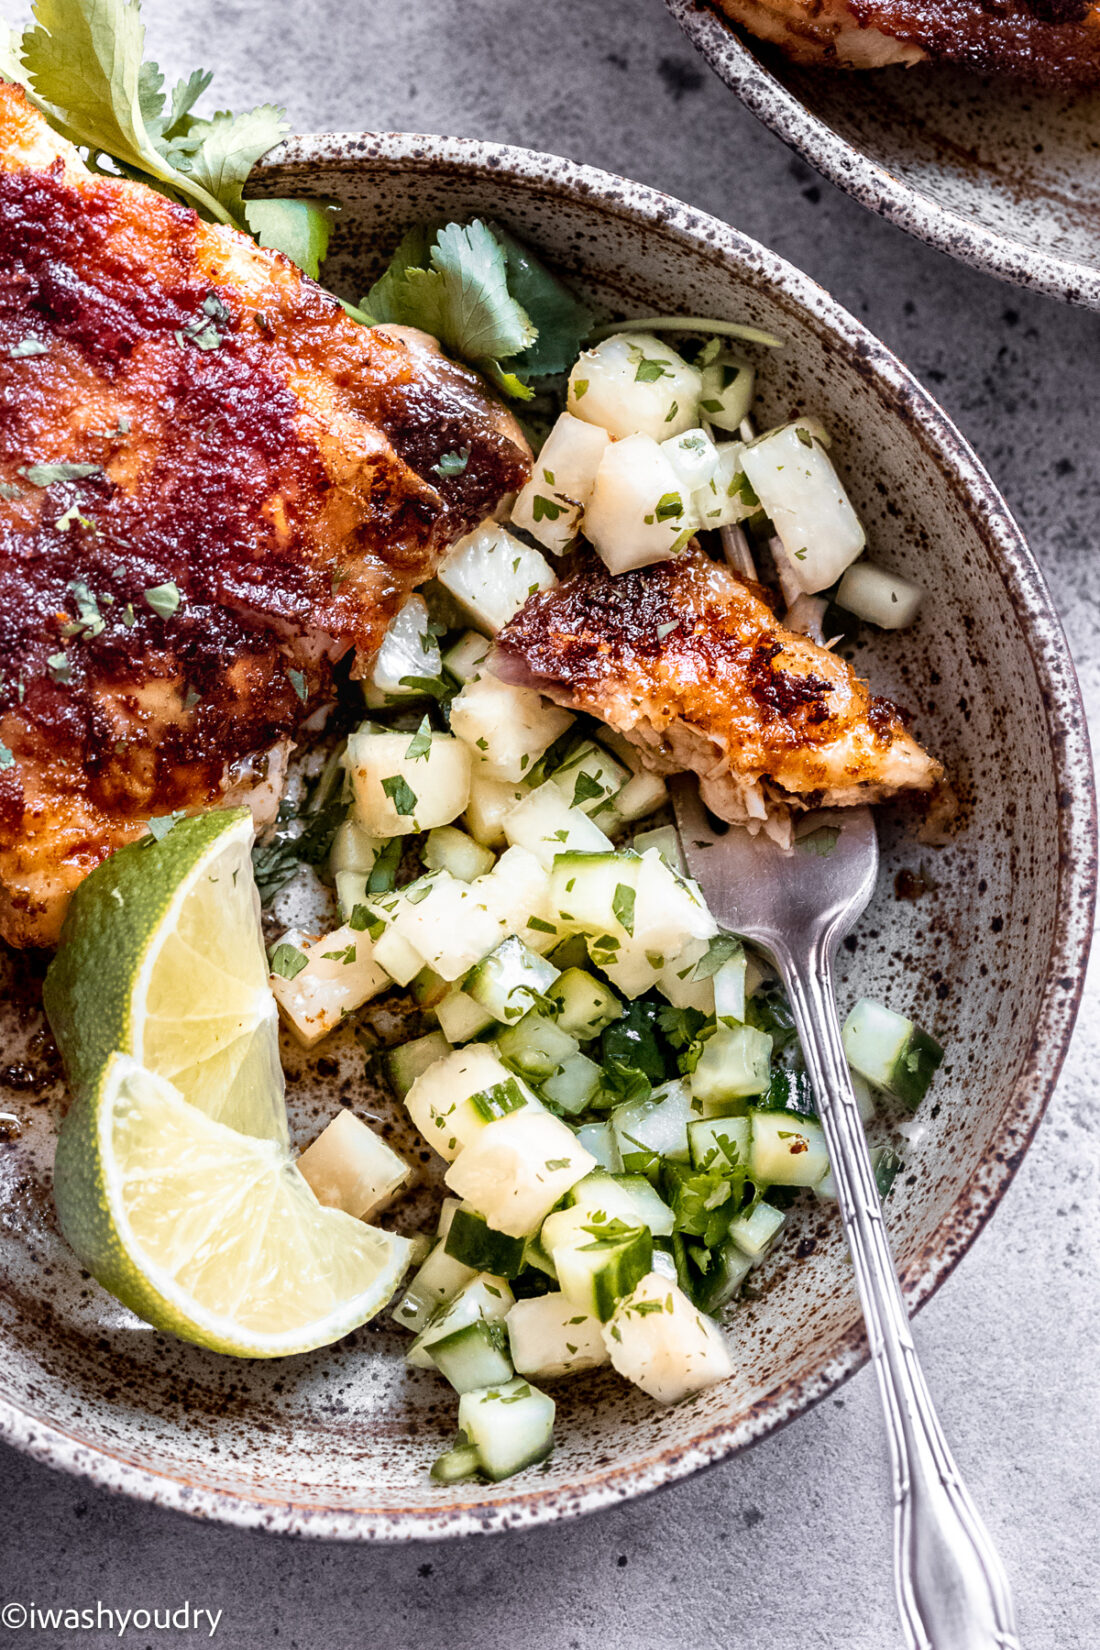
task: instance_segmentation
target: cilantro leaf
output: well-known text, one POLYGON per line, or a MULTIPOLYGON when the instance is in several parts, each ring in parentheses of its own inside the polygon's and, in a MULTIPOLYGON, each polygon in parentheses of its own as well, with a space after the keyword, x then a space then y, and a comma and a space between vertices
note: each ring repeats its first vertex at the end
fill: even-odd
POLYGON ((221 110, 208 119, 188 119, 187 142, 189 150, 187 175, 190 182, 200 187, 227 209, 238 224, 246 218, 243 187, 256 162, 282 139, 288 129, 283 110, 269 104, 263 104, 237 115, 221 110))
POLYGON ((517 371, 531 377, 568 372, 581 352, 582 344, 592 324, 592 315, 533 254, 500 225, 493 225, 493 231, 505 254, 509 291, 524 309, 537 329, 537 337, 512 363, 517 371))
POLYGON ((403 318, 405 300, 403 290, 404 279, 410 269, 424 267, 428 262, 432 233, 426 226, 418 226, 408 230, 393 255, 385 272, 362 299, 362 306, 375 323, 400 323, 403 318))
POLYGON ((432 731, 429 719, 426 715, 422 720, 405 753, 406 760, 414 761, 429 758, 432 746, 432 731))
POLYGON ((270 973, 292 981, 308 964, 308 957, 297 948, 288 942, 281 942, 275 948, 270 958, 269 965, 270 973))
POLYGON ((420 325, 443 343, 475 361, 493 362, 513 356, 535 341, 537 333, 525 310, 508 293, 506 264, 501 245, 482 221, 474 219, 469 225, 448 224, 438 233, 430 254, 430 268, 409 268, 404 281, 405 302, 417 310, 420 325))
POLYGON ((396 813, 402 817, 412 817, 417 806, 418 799, 403 775, 393 775, 382 780, 382 789, 393 805, 396 813))

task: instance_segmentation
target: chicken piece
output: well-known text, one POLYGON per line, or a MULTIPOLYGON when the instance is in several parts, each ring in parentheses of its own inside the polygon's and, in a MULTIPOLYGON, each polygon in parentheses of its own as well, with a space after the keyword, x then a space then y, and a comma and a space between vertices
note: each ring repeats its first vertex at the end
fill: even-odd
POLYGON ((517 426, 473 373, 448 361, 424 334, 362 327, 288 260, 134 182, 94 175, 14 86, 0 86, 0 934, 20 947, 55 940, 71 888, 115 848, 141 834, 149 817, 246 798, 271 813, 294 733, 329 692, 333 663, 352 648, 361 674, 408 590, 431 575, 444 550, 526 480, 531 454, 517 426), (439 473, 444 453, 469 452, 461 474, 439 473))
POLYGON ((615 577, 592 555, 558 586, 534 595, 499 634, 490 667, 505 679, 535 687, 560 703, 600 718, 635 744, 645 765, 659 772, 695 771, 704 801, 719 816, 789 841, 791 810, 872 802, 905 790, 929 791, 942 779, 943 769, 912 739, 896 706, 872 695, 844 661, 816 643, 782 628, 760 593, 693 548, 678 558, 615 577))
POLYGON ((1073 88, 1100 85, 1100 7, 1091 0, 1000 0, 995 7, 982 0, 715 0, 720 10, 750 33, 779 47, 796 63, 863 69, 929 61, 957 63, 983 74, 1003 74, 1042 85, 1073 88))

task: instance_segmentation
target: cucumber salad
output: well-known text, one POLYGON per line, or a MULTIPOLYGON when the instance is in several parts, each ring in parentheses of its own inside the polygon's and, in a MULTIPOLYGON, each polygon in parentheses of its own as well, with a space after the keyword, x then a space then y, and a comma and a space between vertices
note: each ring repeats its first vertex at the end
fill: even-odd
MULTIPOLYGON (((684 868, 663 782, 618 734, 492 672, 492 638, 533 593, 556 583, 555 561, 582 532, 613 573, 675 555, 698 532, 724 528, 767 540, 789 606, 810 599, 819 629, 826 605, 808 594, 836 585, 834 601, 867 620, 896 627, 914 617, 920 591, 862 559, 863 533, 813 419, 757 436, 751 423, 754 370, 731 350, 729 333, 773 343, 737 326, 661 319, 604 336, 558 380, 558 410, 507 521, 487 520, 451 550, 432 585, 404 603, 364 683, 366 713, 327 760, 283 845, 322 870, 335 892, 340 922, 324 933, 292 926, 270 949, 271 984, 286 1025, 309 1050, 373 998, 403 991, 420 1033, 381 1052, 385 1078, 441 1164, 445 1192, 435 1228, 414 1239, 419 1265, 400 1290, 392 1320, 408 1333, 407 1363, 447 1381, 457 1394, 457 1440, 432 1469, 442 1483, 481 1473, 496 1481, 544 1459, 552 1446, 555 1400, 541 1385, 607 1365, 661 1404, 682 1401, 732 1373, 720 1319, 780 1235, 794 1197, 835 1197, 826 1147, 785 999, 768 962, 718 926, 684 868)), ((865 1122, 881 1099, 915 1109, 943 1055, 935 1039, 889 1007, 864 999, 849 1013, 843 1036, 865 1122)), ((367 1125, 343 1111, 298 1162, 320 1199, 364 1218, 401 1191, 408 1167, 367 1125)), ((902 1158, 883 1145, 874 1152, 880 1191, 886 1197, 902 1158)), ((256 851, 261 885, 280 849, 268 842, 256 851)))

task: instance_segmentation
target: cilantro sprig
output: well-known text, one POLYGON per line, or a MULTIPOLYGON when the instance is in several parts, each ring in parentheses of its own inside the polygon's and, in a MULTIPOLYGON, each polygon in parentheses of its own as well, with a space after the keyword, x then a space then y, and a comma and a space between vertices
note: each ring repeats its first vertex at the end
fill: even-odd
POLYGON ((283 110, 267 103, 237 115, 225 110, 204 117, 195 108, 213 79, 209 71, 196 70, 167 91, 158 64, 144 60, 145 33, 138 0, 34 0, 35 24, 9 39, 0 37, 0 79, 20 84, 53 128, 85 153, 93 167, 140 180, 174 200, 193 206, 205 218, 252 233, 262 245, 284 252, 314 278, 327 248, 333 210, 326 203, 291 199, 244 201, 243 189, 255 163, 288 132, 283 110))

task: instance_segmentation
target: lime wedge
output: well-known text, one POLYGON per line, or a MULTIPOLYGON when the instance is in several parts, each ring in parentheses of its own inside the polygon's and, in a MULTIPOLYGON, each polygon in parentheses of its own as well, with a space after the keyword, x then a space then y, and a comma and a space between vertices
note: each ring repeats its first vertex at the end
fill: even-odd
POLYGON ((319 1203, 281 1142, 239 1133, 189 1105, 172 1085, 121 1053, 107 1060, 97 1084, 81 1092, 62 1125, 55 1167, 55 1194, 62 1230, 85 1266, 110 1291, 152 1325, 219 1353, 249 1357, 285 1356, 328 1344, 366 1321, 390 1299, 407 1265, 410 1241, 319 1203))
POLYGON ((73 895, 57 955, 47 973, 44 990, 46 1010, 74 1091, 96 1086, 109 1055, 120 1050, 173 1084, 185 1099, 212 1118, 253 1137, 288 1142, 283 1076, 279 1059, 277 1008, 271 993, 250 856, 254 825, 247 810, 222 810, 177 821, 158 841, 150 836, 118 851, 86 878, 73 895))

